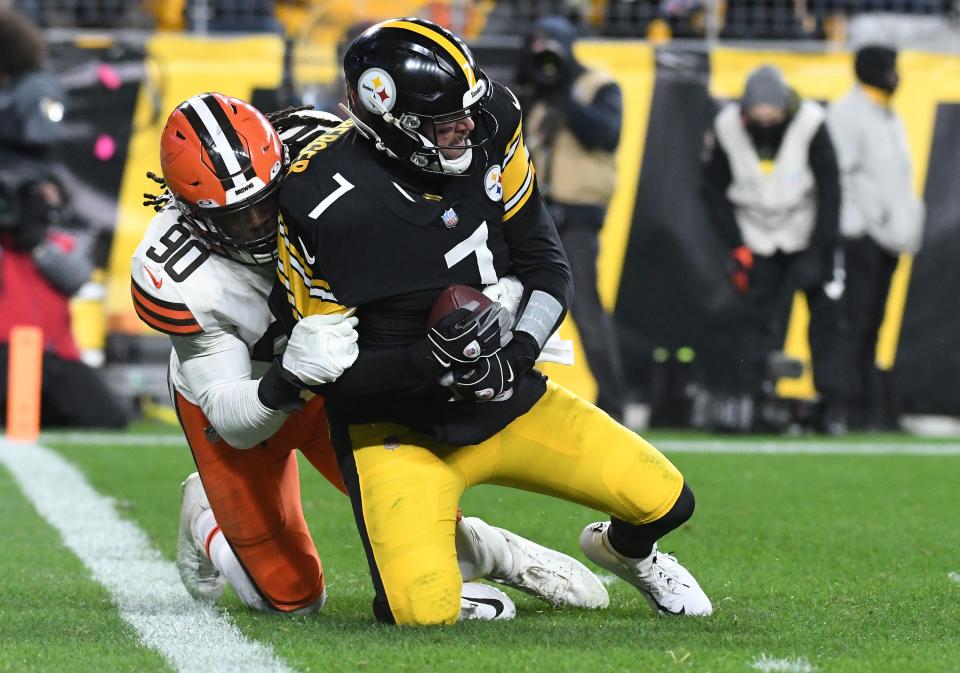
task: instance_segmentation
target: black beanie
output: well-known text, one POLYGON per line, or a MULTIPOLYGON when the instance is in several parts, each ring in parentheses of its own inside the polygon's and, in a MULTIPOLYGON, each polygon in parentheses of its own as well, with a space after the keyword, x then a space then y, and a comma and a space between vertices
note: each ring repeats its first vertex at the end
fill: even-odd
POLYGON ((889 47, 875 44, 862 47, 855 54, 855 72, 858 80, 863 83, 872 86, 891 92, 896 88, 898 79, 896 69, 897 50, 889 47))

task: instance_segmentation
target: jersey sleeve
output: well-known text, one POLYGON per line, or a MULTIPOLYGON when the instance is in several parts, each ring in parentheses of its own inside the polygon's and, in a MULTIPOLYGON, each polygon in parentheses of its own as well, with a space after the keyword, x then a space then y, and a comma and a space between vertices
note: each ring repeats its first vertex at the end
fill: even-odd
POLYGON ((505 87, 498 85, 495 95, 506 103, 499 106, 501 110, 499 122, 503 125, 509 139, 502 148, 501 174, 504 208, 504 223, 518 216, 522 218, 528 216, 531 211, 535 212, 539 201, 534 168, 529 152, 525 144, 522 129, 522 116, 519 103, 513 93, 505 87))
POLYGON ((170 335, 186 336, 200 334, 203 330, 191 311, 185 303, 160 298, 147 289, 147 283, 143 283, 142 276, 138 282, 138 275, 144 276, 149 273, 148 267, 140 266, 141 274, 137 274, 136 263, 131 278, 131 295, 135 311, 142 321, 155 330, 170 335))
POLYGON ((277 267, 278 281, 285 290, 288 306, 294 322, 310 315, 340 313, 348 310, 337 299, 331 290, 330 285, 316 266, 315 237, 308 229, 300 224, 299 219, 293 212, 281 210, 278 238, 278 258, 277 267))
POLYGON ((201 312, 207 303, 215 303, 215 300, 194 301, 188 305, 183 284, 170 274, 163 262, 170 257, 170 251, 180 249, 188 245, 195 247, 191 252, 201 265, 209 254, 192 240, 190 232, 179 222, 179 216, 175 209, 169 208, 157 214, 148 226, 144 236, 131 257, 131 297, 134 308, 140 319, 151 328, 168 335, 190 336, 203 332, 201 312))
POLYGON ((219 329, 191 336, 173 335, 171 341, 180 364, 180 374, 191 391, 195 391, 198 404, 213 427, 228 444, 239 449, 250 448, 271 437, 288 417, 286 412, 268 408, 260 401, 258 393, 259 379, 251 379, 252 366, 246 344, 237 336, 225 330, 219 329))

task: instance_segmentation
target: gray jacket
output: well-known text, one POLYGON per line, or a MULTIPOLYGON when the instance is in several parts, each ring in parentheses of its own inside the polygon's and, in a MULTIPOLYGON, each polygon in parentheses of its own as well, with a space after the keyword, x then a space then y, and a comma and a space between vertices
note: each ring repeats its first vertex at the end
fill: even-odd
POLYGON ((920 248, 925 211, 923 202, 914 195, 912 170, 905 129, 901 120, 892 110, 871 100, 860 86, 856 86, 848 94, 830 105, 828 112, 828 125, 836 150, 842 183, 841 234, 847 238, 858 238, 866 234, 891 254, 916 253, 920 248))

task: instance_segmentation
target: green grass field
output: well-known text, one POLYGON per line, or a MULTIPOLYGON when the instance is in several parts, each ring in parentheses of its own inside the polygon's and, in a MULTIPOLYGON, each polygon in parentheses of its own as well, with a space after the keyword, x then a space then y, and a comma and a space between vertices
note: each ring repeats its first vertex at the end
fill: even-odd
MULTIPOLYGON (((250 614, 229 591, 221 607, 246 638, 269 646, 288 667, 296 672, 363 671, 669 671, 726 672, 818 670, 824 672, 960 672, 960 456, 759 455, 671 453, 698 497, 694 520, 661 543, 692 570, 714 602, 716 613, 709 619, 655 618, 638 593, 618 580, 610 583, 611 608, 595 612, 553 609, 524 594, 511 592, 519 611, 514 622, 461 624, 450 628, 400 629, 376 625, 370 610, 372 588, 347 501, 302 464, 304 508, 324 562, 330 596, 323 614, 304 619, 250 614)), ((0 466, 0 529, 5 534, 0 553, 0 672, 176 671, 158 653, 141 645, 135 631, 120 616, 107 590, 99 584, 24 496, 11 474, 0 466)), ((43 442, 80 469, 98 492, 113 498, 120 515, 139 526, 168 560, 175 558, 179 481, 194 468, 187 449, 175 446, 69 446, 50 437, 43 442)), ((582 526, 601 517, 594 512, 543 497, 494 487, 480 487, 466 494, 463 510, 578 557, 577 538, 582 526)), ((892 443, 917 441, 900 436, 883 439, 892 443)))

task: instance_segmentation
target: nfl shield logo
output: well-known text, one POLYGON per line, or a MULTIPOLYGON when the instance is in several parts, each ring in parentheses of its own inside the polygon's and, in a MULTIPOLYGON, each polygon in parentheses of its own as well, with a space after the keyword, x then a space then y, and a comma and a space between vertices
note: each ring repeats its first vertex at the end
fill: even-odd
POLYGON ((459 220, 458 216, 452 208, 442 212, 441 217, 446 227, 451 228, 455 227, 458 224, 459 220))

